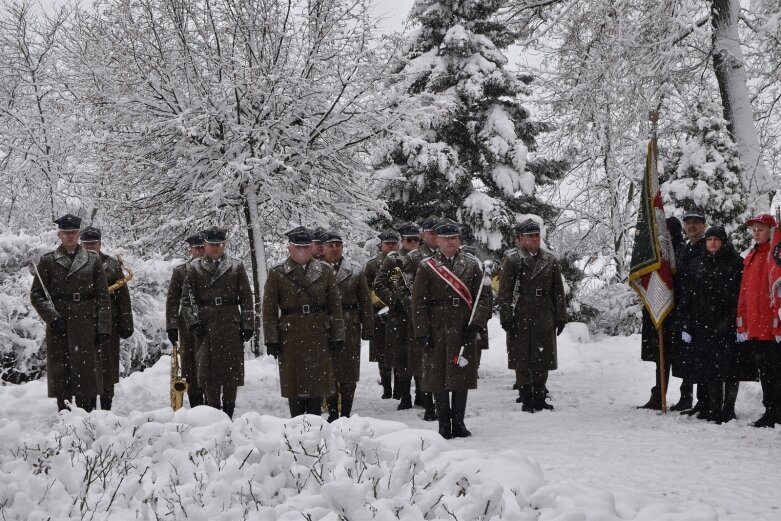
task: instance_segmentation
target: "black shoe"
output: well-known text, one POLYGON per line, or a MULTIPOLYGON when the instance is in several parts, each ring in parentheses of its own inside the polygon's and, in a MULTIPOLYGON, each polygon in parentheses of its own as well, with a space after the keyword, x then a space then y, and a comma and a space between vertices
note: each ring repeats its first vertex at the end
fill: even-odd
POLYGON ((698 402, 695 406, 687 410, 683 410, 680 414, 690 416, 698 415, 701 413, 706 411, 706 407, 702 402, 698 402))
POLYGON ((682 396, 679 401, 679 402, 669 408, 672 411, 685 411, 691 409, 693 400, 691 396, 682 396))
POLYGON ((727 423, 733 420, 736 420, 736 415, 734 409, 730 409, 724 408, 726 409, 723 409, 719 419, 720 423, 727 423))
POLYGON ((386 389, 385 391, 384 389, 382 396, 381 394, 381 399, 389 399, 392 397, 392 393, 390 389, 386 389))
POLYGON ((434 408, 427 408, 424 413, 423 417, 424 421, 436 421, 438 418, 436 412, 434 408))
POLYGON ((652 393, 652 395, 646 404, 637 407, 637 409, 656 410, 662 410, 661 398, 652 393))
POLYGON ((766 412, 763 416, 752 424, 753 427, 763 428, 767 427, 772 428, 776 425, 776 421, 774 417, 770 412, 766 412))
POLYGON ((339 414, 337 413, 329 413, 327 420, 328 423, 331 423, 335 421, 339 418, 339 414))
POLYGON ((516 401, 516 403, 523 403, 521 411, 531 413, 535 412, 534 403, 531 385, 520 385, 519 388, 519 397, 516 401))
POLYGON ((397 408, 397 410, 405 410, 410 409, 413 407, 411 395, 409 394, 405 394, 400 398, 400 402, 397 408))

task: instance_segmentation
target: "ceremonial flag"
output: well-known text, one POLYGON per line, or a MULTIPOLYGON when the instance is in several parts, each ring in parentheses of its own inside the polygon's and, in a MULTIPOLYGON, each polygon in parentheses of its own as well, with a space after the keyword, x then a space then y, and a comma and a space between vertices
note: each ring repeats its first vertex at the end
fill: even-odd
POLYGON ((657 330, 674 306, 673 289, 673 273, 675 269, 675 255, 667 225, 659 186, 657 166, 657 148, 655 130, 648 145, 646 165, 641 194, 641 200, 636 227, 636 236, 631 261, 629 284, 639 295, 657 330))

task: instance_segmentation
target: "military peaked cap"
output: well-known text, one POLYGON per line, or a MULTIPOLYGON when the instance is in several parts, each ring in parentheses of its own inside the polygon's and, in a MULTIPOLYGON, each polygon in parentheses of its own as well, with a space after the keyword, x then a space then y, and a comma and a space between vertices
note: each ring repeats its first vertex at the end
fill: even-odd
POLYGON ((185 240, 190 246, 191 247, 203 246, 205 241, 204 242, 204 238, 202 234, 198 233, 187 238, 185 240))
POLYGON ((528 218, 516 226, 515 231, 516 235, 539 234, 541 230, 540 226, 538 222, 530 218, 528 218))
POLYGON ((423 231, 433 231, 439 223, 439 219, 434 216, 429 216, 422 221, 421 224, 423 231))
POLYGON ((310 229, 303 226, 299 226, 285 233, 285 235, 288 239, 291 244, 302 246, 311 244, 313 240, 313 230, 310 229))
POLYGON ((377 236, 381 242, 388 242, 395 243, 399 242, 400 238, 398 233, 392 230, 387 230, 382 232, 377 236))
POLYGON ((688 219, 698 219, 702 221, 702 222, 706 222, 706 219, 704 211, 698 208, 685 211, 682 217, 682 220, 685 221, 688 219))
POLYGON ((325 231, 321 236, 322 242, 327 243, 343 243, 342 237, 335 231, 325 231))
POLYGON ((101 232, 98 228, 92 227, 87 227, 82 229, 80 233, 80 242, 95 242, 100 241, 102 236, 101 232))
POLYGON ((416 224, 412 222, 407 222, 400 225, 397 229, 398 233, 403 237, 419 237, 421 232, 421 228, 416 224))
POLYGON ((313 230, 312 231, 312 242, 324 242, 322 237, 326 232, 325 228, 319 226, 313 230))
POLYGON ((461 233, 461 225, 458 223, 449 219, 444 219, 436 226, 434 230, 437 236, 444 237, 460 235, 461 233))
POLYGON ((59 230, 66 231, 79 230, 81 223, 81 218, 78 217, 71 214, 66 214, 53 221, 58 225, 59 230))
POLYGON ((227 235, 227 229, 221 228, 215 226, 203 230, 201 233, 203 236, 206 243, 218 244, 225 242, 227 235))

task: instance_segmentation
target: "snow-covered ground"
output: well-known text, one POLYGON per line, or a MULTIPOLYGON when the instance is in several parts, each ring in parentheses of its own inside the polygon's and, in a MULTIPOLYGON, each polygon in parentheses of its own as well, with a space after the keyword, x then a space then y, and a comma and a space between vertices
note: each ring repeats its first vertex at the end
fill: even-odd
MULTIPOLYGON (((643 520, 781 520, 781 459, 778 455, 781 429, 754 429, 748 423, 761 414, 759 384, 742 384, 737 406, 738 421, 719 426, 673 414, 665 416, 634 408, 646 401, 653 381, 653 365, 639 362, 639 336, 578 342, 579 325, 570 325, 559 341, 560 368, 548 380, 555 412, 523 414, 512 390, 513 374, 507 369, 503 333, 494 319, 490 325, 491 349, 484 353, 478 390, 470 393, 466 421, 473 438, 445 441, 436 434, 436 422, 422 422, 422 410, 396 411, 396 400, 380 400, 376 365, 365 362, 352 417, 329 425, 318 417, 287 419, 287 404, 279 396, 275 361, 266 358, 247 361, 247 385, 240 389, 234 423, 217 411, 205 407, 173 413, 168 405, 169 358, 165 357, 151 369, 124 379, 118 386, 114 411, 84 415, 83 410, 58 416, 42 382, 0 388, 0 518, 5 519, 219 519, 350 519, 374 519, 643 520)), ((673 378, 669 399, 675 403, 679 381, 673 378)))

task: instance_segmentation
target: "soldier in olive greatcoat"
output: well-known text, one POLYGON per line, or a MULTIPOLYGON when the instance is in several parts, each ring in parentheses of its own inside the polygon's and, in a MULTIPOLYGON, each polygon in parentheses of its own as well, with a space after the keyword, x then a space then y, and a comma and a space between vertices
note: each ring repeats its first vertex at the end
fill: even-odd
POLYGON ((381 384, 383 388, 382 399, 390 399, 394 392, 392 383, 393 379, 392 368, 385 363, 384 355, 387 321, 387 307, 372 288, 373 282, 386 255, 399 249, 399 238, 395 231, 384 231, 377 236, 380 241, 378 253, 367 262, 364 268, 365 277, 370 286, 371 295, 375 313, 374 320, 374 333, 369 348, 369 361, 378 363, 381 384))
MULTIPOLYGON (((186 262, 175 267, 169 284, 166 301, 166 329, 169 340, 172 345, 178 343, 178 354, 180 359, 181 377, 187 381, 187 392, 190 408, 205 404, 205 397, 203 389, 198 386, 197 375, 197 368, 194 339, 184 321, 184 317, 180 312, 183 288, 189 264, 196 259, 202 258, 205 254, 205 242, 202 234, 196 234, 185 239, 189 249, 190 259, 186 262)), ((189 294, 184 297, 189 299, 189 294)))
POLYGON ((114 385, 119 382, 120 348, 120 339, 127 339, 132 336, 134 329, 130 293, 126 283, 121 283, 115 288, 111 287, 126 277, 118 260, 101 252, 102 242, 102 235, 99 229, 92 227, 81 229, 80 236, 81 245, 87 250, 98 254, 103 265, 109 289, 112 321, 111 341, 106 345, 102 346, 101 356, 103 391, 100 395, 100 406, 102 410, 111 410, 114 394, 114 385))
POLYGON ((55 220, 59 227, 58 236, 61 242, 57 249, 43 256, 35 268, 35 275, 31 291, 31 302, 46 325, 48 397, 57 399, 58 410, 62 410, 68 407, 67 401, 75 396, 76 405, 88 411, 96 407, 96 396, 103 391, 101 363, 101 348, 111 340, 111 307, 105 271, 98 255, 82 248, 78 243, 81 218, 68 214, 55 220))
POLYGON ((328 264, 312 258, 312 230, 304 227, 297 227, 286 234, 289 240, 288 249, 289 256, 283 263, 272 268, 269 272, 265 287, 263 301, 263 329, 267 353, 279 358, 280 379, 282 396, 288 399, 291 417, 303 414, 321 414, 322 399, 335 394, 333 365, 332 360, 345 349, 345 331, 340 296, 333 270, 328 264))
POLYGON ((410 352, 409 339, 412 334, 410 330, 412 326, 408 319, 408 313, 400 297, 401 286, 405 280, 401 270, 404 260, 409 253, 418 249, 420 238, 420 229, 418 225, 410 222, 401 225, 397 230, 402 239, 402 246, 398 251, 390 252, 386 255, 373 282, 373 289, 377 295, 388 307, 385 348, 383 358, 386 365, 391 367, 396 377, 395 391, 398 391, 399 401, 398 410, 412 409, 411 386, 412 374, 409 367, 409 356, 410 352))
POLYGON ((195 337, 198 388, 204 389, 207 405, 223 410, 231 419, 235 410, 237 387, 244 385, 244 343, 253 337, 255 325, 254 318, 253 297, 247 274, 243 263, 224 254, 227 231, 221 228, 213 227, 202 231, 205 242, 205 256, 190 263, 187 269, 180 303, 182 313, 189 330, 195 337))
POLYGON ((417 347, 423 350, 423 390, 434 393, 440 434, 445 438, 471 436, 465 425, 464 420, 468 390, 477 388, 477 363, 478 335, 486 334, 486 324, 491 312, 481 264, 478 260, 460 251, 460 225, 448 220, 444 220, 436 227, 438 247, 438 253, 420 262, 412 292, 412 311, 417 347))
POLYGON ((342 256, 344 247, 342 238, 337 232, 329 231, 321 235, 324 245, 324 260, 333 268, 336 278, 336 283, 339 290, 345 330, 345 349, 340 353, 334 354, 332 359, 335 384, 337 393, 328 398, 329 423, 340 417, 350 417, 356 385, 360 378, 361 339, 369 340, 373 333, 373 307, 371 301, 369 288, 363 271, 342 256), (341 408, 339 408, 339 398, 341 398, 341 408))
POLYGON ((507 334, 508 367, 516 371, 516 382, 523 411, 532 412, 544 409, 552 410, 553 406, 546 402, 545 386, 548 376, 548 372, 557 368, 556 338, 563 330, 566 323, 566 307, 562 276, 558 262, 553 254, 540 247, 540 225, 532 219, 528 219, 516 227, 519 246, 505 255, 501 271, 498 299, 501 325, 507 334))
POLYGON ((439 224, 440 220, 433 216, 431 216, 424 219, 421 223, 422 232, 421 235, 422 243, 418 248, 423 258, 433 256, 437 249, 437 236, 435 230, 436 226, 439 224))

